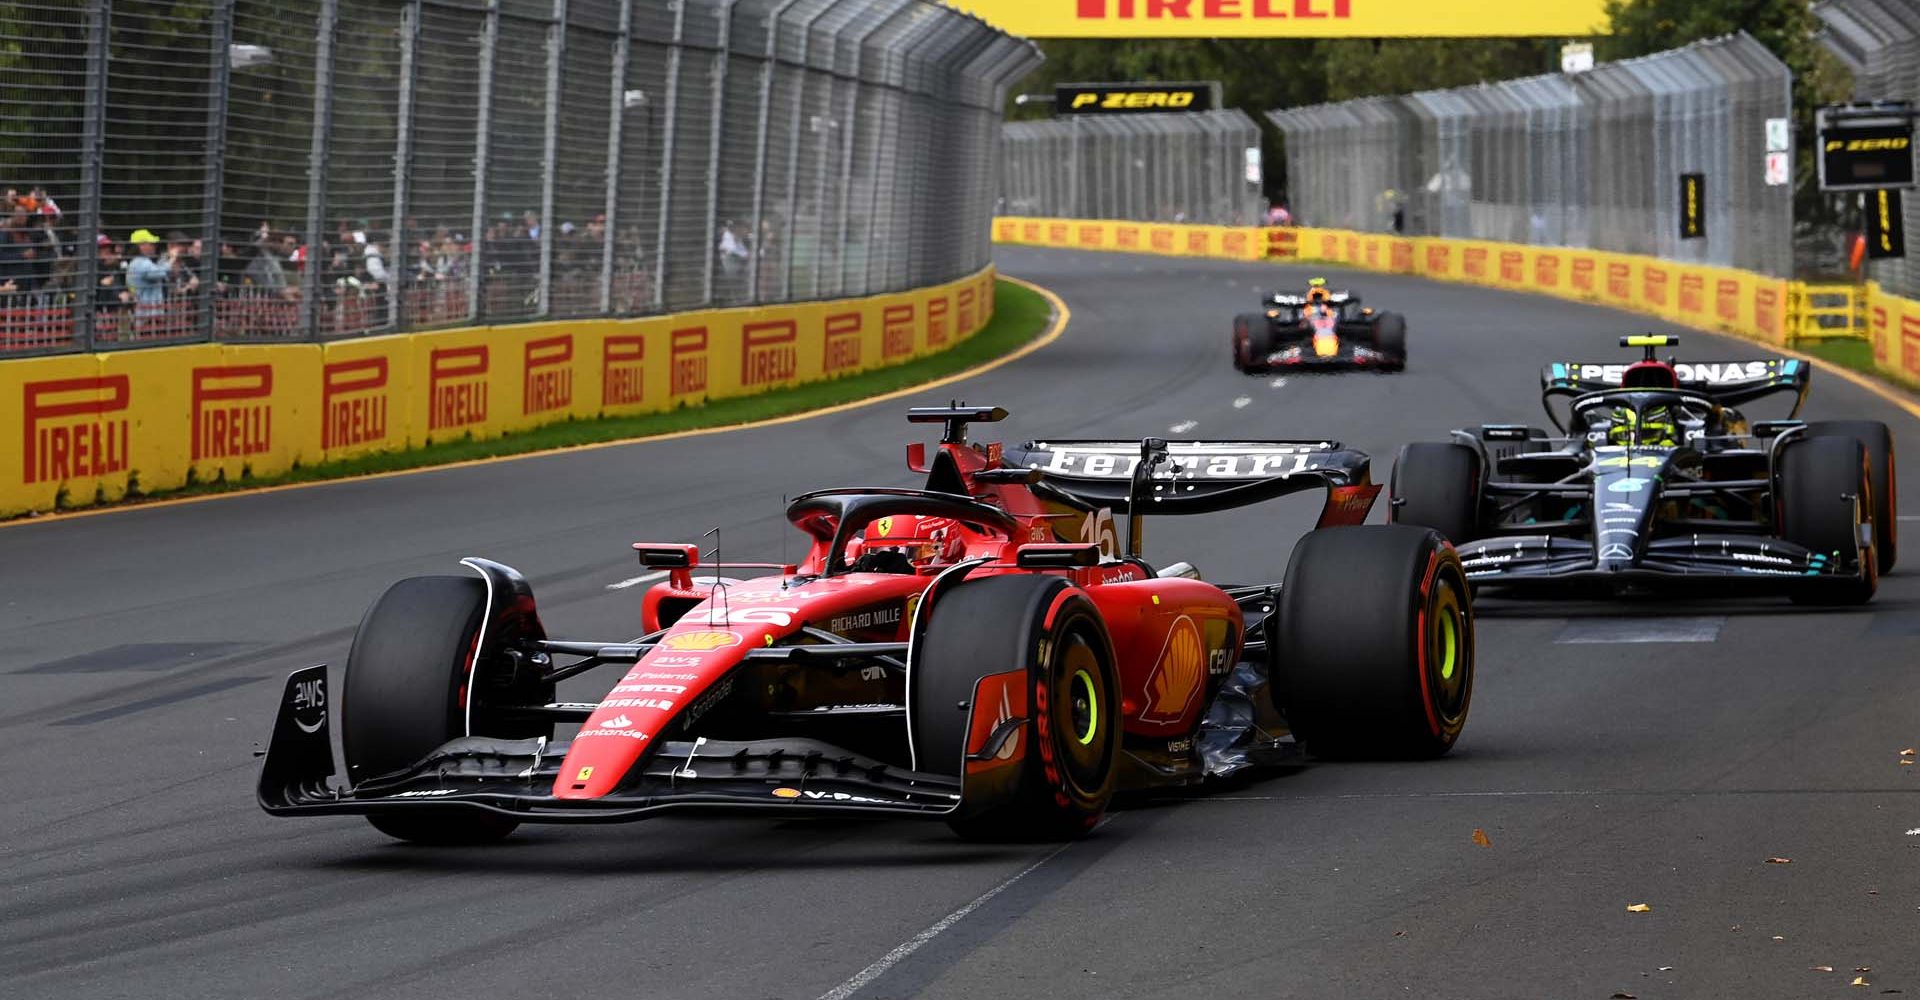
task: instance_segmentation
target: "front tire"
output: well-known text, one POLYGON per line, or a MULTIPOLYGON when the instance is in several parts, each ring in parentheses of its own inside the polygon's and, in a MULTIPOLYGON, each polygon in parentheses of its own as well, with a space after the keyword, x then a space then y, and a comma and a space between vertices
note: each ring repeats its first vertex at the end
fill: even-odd
MULTIPOLYGON (((1853 437, 1820 436, 1789 443, 1780 459, 1780 537, 1833 560, 1842 560, 1857 550, 1860 523, 1871 520, 1874 507, 1866 447, 1853 437)), ((1812 579, 1790 596, 1795 603, 1821 605, 1856 605, 1870 602, 1877 588, 1878 564, 1872 549, 1860 553, 1859 577, 1852 579, 1812 579)))
POLYGON ((1068 840, 1085 834, 1099 821, 1115 791, 1120 750, 1119 685, 1111 644, 1095 607, 1084 594, 1057 576, 1004 575, 965 581, 937 599, 926 631, 917 640, 911 708, 917 770, 961 777, 976 684, 983 675, 1026 668, 1027 720, 1019 733, 1026 752, 1014 779, 993 802, 966 803, 967 813, 948 822, 962 838, 982 840, 1068 840))
MULTIPOLYGON (((391 586, 369 609, 356 632, 347 661, 341 711, 343 753, 350 782, 355 784, 409 767, 449 740, 466 734, 466 686, 486 601, 486 587, 478 578, 437 576, 405 579, 391 586)), ((458 808, 443 810, 420 808, 401 813, 368 816, 374 828, 397 839, 428 844, 477 844, 500 840, 516 829, 518 821, 478 810, 458 808)))
POLYGON ((1396 369, 1404 368, 1406 357, 1406 326, 1404 317, 1397 313, 1382 313, 1373 325, 1373 340, 1375 348, 1393 359, 1392 366, 1396 369))
POLYGON ((1471 701, 1475 645, 1472 607, 1465 573, 1454 550, 1435 531, 1410 525, 1329 528, 1308 533, 1293 552, 1280 595, 1272 644, 1280 709, 1310 753, 1323 757, 1425 759, 1446 754, 1463 731, 1471 701))
POLYGON ((1391 476, 1390 517, 1392 523, 1429 527, 1456 544, 1479 537, 1478 518, 1479 457, 1472 449, 1457 443, 1414 442, 1403 446, 1396 458, 1391 476))
POLYGON ((1247 313, 1235 317, 1232 343, 1235 369, 1251 375, 1263 369, 1266 359, 1273 349, 1272 322, 1266 315, 1258 313, 1247 313))
POLYGON ((1879 574, 1884 575, 1892 571, 1897 560, 1897 529, 1898 521, 1896 464, 1893 438, 1887 424, 1877 421, 1824 421, 1809 424, 1806 433, 1809 437, 1820 436, 1851 437, 1861 442, 1866 451, 1873 498, 1874 544, 1879 574))

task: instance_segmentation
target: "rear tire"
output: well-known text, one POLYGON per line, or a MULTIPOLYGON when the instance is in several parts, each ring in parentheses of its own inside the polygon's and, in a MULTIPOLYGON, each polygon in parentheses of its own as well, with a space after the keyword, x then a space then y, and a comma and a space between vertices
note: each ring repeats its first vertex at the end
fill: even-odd
MULTIPOLYGON (((485 583, 470 577, 435 576, 405 579, 391 586, 369 609, 356 632, 347 661, 341 711, 343 754, 351 784, 407 768, 447 741, 466 734, 465 688, 486 599, 485 583)), ((428 844, 474 844, 498 841, 516 829, 518 821, 473 809, 421 810, 367 817, 377 830, 399 839, 428 844)))
POLYGON ((1416 442, 1403 446, 1393 466, 1390 494, 1390 519, 1393 523, 1429 527, 1456 544, 1478 537, 1479 457, 1472 449, 1457 443, 1416 442))
POLYGON ((982 840, 1068 840, 1086 834, 1103 815, 1116 787, 1121 741, 1118 675, 1105 627, 1091 601, 1058 576, 1004 575, 963 582, 937 599, 929 625, 917 641, 911 710, 917 769, 929 773, 963 776, 970 712, 978 680, 986 674, 1027 668, 1027 721, 1020 731, 1026 753, 1012 784, 996 801, 966 804, 969 813, 948 822, 962 838, 982 840), (1050 626, 1045 618, 1063 596, 1050 626))
POLYGON ((1253 374, 1262 370, 1266 357, 1272 352, 1274 341, 1271 320, 1259 312, 1238 315, 1234 320, 1233 345, 1235 368, 1244 373, 1253 374))
POLYGON ((1861 442, 1866 450, 1873 496, 1874 543, 1879 574, 1884 575, 1892 571, 1897 561, 1897 530, 1898 522, 1896 454, 1892 436, 1887 424, 1877 421, 1824 421, 1809 424, 1806 435, 1852 437, 1861 442))
POLYGON ((1474 629, 1469 587, 1457 554, 1435 531, 1410 525, 1329 528, 1308 533, 1294 550, 1281 592, 1272 641, 1279 707, 1309 752, 1322 757, 1425 759, 1446 754, 1462 732, 1470 706, 1474 668, 1474 629))
MULTIPOLYGON (((1780 459, 1780 537, 1834 560, 1843 560, 1855 552, 1861 518, 1870 519, 1873 503, 1866 447, 1853 437, 1820 436, 1789 443, 1780 459)), ((1795 603, 1825 605, 1857 605, 1871 601, 1877 586, 1878 568, 1874 552, 1863 553, 1860 578, 1812 580, 1791 595, 1795 603)))

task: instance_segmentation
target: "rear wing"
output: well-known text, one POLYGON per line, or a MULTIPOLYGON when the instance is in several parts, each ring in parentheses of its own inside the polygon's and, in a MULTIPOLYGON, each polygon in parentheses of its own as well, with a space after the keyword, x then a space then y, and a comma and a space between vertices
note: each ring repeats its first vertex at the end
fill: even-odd
MULTIPOLYGON (((1724 404, 1738 405, 1778 393, 1791 392, 1796 395, 1794 413, 1803 404, 1809 387, 1811 366, 1791 357, 1715 363, 1674 363, 1680 388, 1698 392, 1724 404)), ((1542 372, 1543 395, 1566 396, 1620 387, 1628 363, 1563 362, 1549 365, 1542 372)))
POLYGON ((1057 494, 1088 509, 1107 508, 1115 513, 1194 514, 1222 511, 1312 489, 1328 489, 1329 503, 1321 525, 1363 522, 1379 489, 1370 482, 1370 457, 1333 441, 1169 441, 1151 438, 1137 442, 1093 441, 1043 441, 1004 447, 1005 464, 1037 471, 1042 475, 1036 489, 1057 494))

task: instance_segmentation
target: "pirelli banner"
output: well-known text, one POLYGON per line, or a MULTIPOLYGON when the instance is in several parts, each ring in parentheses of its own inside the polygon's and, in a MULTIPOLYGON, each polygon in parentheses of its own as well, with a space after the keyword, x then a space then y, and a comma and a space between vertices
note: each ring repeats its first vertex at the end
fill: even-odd
POLYGON ((468 438, 485 439, 561 421, 644 414, 828 379, 897 364, 954 346, 981 330, 993 316, 996 273, 990 268, 962 281, 909 292, 847 300, 620 320, 588 320, 468 329, 298 345, 194 345, 98 354, 0 361, 0 411, 18 418, 18 430, 0 433, 0 516, 70 507, 198 482, 274 475, 293 467, 468 438))
POLYGON ((949 6, 968 11, 1010 34, 1036 38, 1299 37, 1584 37, 1608 32, 1604 0, 1450 0, 1444 4, 1423 0, 946 0, 949 6))
POLYGON ((1876 282, 1867 285, 1866 313, 1868 333, 1877 367, 1897 377, 1910 386, 1920 387, 1920 302, 1885 293, 1876 282))

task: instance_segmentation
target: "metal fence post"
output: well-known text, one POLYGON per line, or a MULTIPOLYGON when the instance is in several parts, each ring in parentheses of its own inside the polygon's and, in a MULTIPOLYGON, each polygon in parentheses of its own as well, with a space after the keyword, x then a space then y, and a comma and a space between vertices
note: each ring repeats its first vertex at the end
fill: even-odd
POLYGON ((76 340, 87 351, 95 350, 94 307, 100 279, 98 252, 95 237, 101 228, 101 212, 106 100, 108 85, 108 50, 110 23, 108 0, 90 0, 86 63, 86 95, 83 127, 81 185, 76 238, 82 258, 85 294, 78 296, 75 303, 76 340))
POLYGON ((781 18, 800 0, 783 0, 769 15, 767 48, 761 72, 759 92, 759 109, 755 150, 753 213, 752 231, 755 242, 755 265, 749 271, 749 302, 761 302, 761 276, 763 269, 759 262, 766 249, 760 236, 763 232, 773 88, 773 79, 778 59, 781 18))
POLYGON ((679 81, 685 36, 687 3, 675 3, 674 32, 668 55, 665 103, 666 124, 662 138, 660 193, 653 293, 655 310, 663 310, 668 271, 667 260, 668 239, 671 217, 674 159, 676 141, 679 81))
POLYGON ((605 217, 601 251, 602 256, 599 280, 599 313, 612 313, 612 284, 616 250, 615 233, 618 226, 619 189, 622 181, 622 151, 624 132, 626 80, 631 48, 633 0, 620 0, 618 33, 614 41, 610 84, 611 94, 603 213, 605 217))
POLYGON ((410 234, 406 230, 407 213, 413 164, 413 126, 416 74, 416 55, 422 19, 421 0, 410 0, 401 11, 400 60, 396 114, 392 223, 389 240, 390 284, 386 298, 388 310, 387 322, 391 329, 400 330, 403 314, 400 303, 408 283, 407 275, 410 234))
POLYGON ((559 141, 559 108, 562 60, 564 53, 568 0, 553 0, 552 19, 548 29, 546 86, 544 99, 545 117, 540 222, 538 278, 535 315, 543 317, 550 315, 552 270, 554 243, 554 209, 559 141))
POLYGON ((320 338, 318 302, 320 275, 324 265, 325 181, 328 163, 328 147, 333 101, 333 49, 338 19, 338 0, 321 0, 316 31, 314 98, 309 168, 305 247, 301 281, 299 324, 311 340, 320 338))
POLYGON ((782 263, 780 301, 787 301, 792 299, 792 277, 795 254, 794 240, 799 213, 799 153, 802 122, 806 120, 805 100, 812 50, 812 29, 814 24, 838 5, 830 4, 821 7, 800 26, 801 44, 800 75, 794 94, 787 161, 787 193, 786 202, 789 207, 782 239, 785 255, 782 263))
POLYGON ((711 305, 714 301, 714 290, 718 220, 719 174, 724 122, 725 90, 730 60, 730 49, 733 9, 738 0, 722 0, 719 15, 719 32, 711 77, 714 111, 710 128, 706 178, 707 196, 702 305, 711 305))
POLYGON ((486 0, 478 57, 478 65, 475 149, 473 160, 474 196, 468 260, 468 322, 480 315, 483 281, 485 233, 487 222, 486 182, 489 170, 491 152, 490 131, 492 122, 495 58, 499 29, 499 0, 486 0))
POLYGON ((217 0, 210 15, 210 58, 207 141, 207 172, 204 199, 204 227, 202 231, 199 282, 196 298, 202 339, 212 341, 216 335, 216 322, 220 229, 226 148, 226 122, 230 84, 234 0, 217 0))

